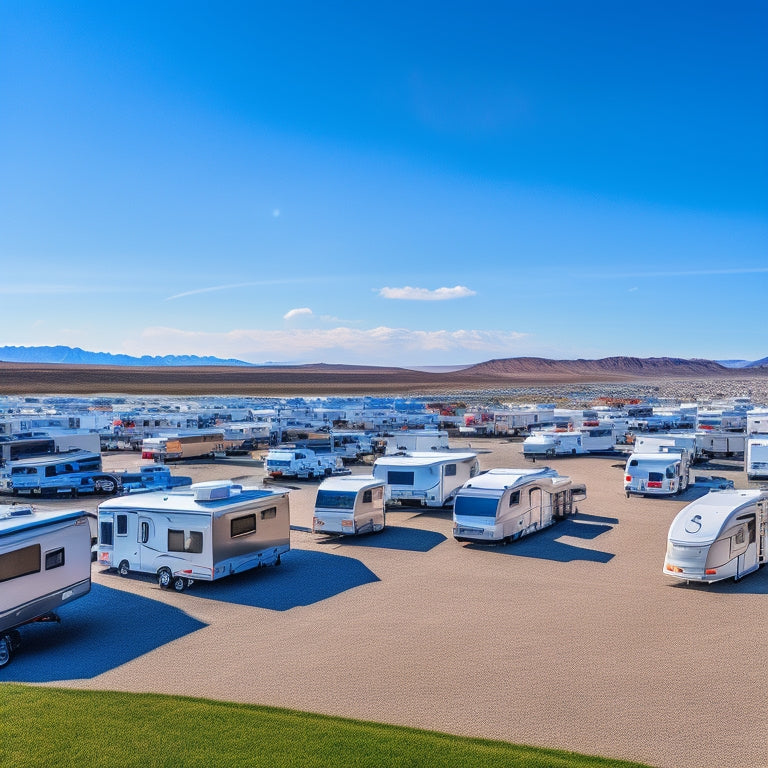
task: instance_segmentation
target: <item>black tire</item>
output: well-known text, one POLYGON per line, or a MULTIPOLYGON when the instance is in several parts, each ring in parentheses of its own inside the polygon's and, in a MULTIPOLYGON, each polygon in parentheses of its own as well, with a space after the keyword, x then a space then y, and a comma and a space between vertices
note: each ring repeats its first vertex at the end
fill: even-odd
POLYGON ((130 568, 129 569, 129 564, 127 560, 122 560, 118 566, 117 571, 120 576, 124 577, 128 576, 130 568))
POLYGON ((315 476, 313 471, 310 471, 308 474, 308 479, 310 480, 314 480, 315 476))
POLYGON ((113 495, 117 490, 117 483, 115 479, 109 476, 100 476, 94 479, 94 483, 96 484, 96 489, 98 493, 106 495, 113 495))
POLYGON ((170 588, 173 580, 173 575, 169 568, 165 567, 159 569, 157 573, 158 583, 161 588, 166 589, 170 588))
POLYGON ((0 669, 1 669, 8 665, 12 659, 14 647, 11 637, 7 634, 2 634, 0 637, 0 669))
POLYGON ((175 577, 172 582, 173 588, 175 591, 179 593, 184 591, 188 585, 186 579, 182 577, 175 577))

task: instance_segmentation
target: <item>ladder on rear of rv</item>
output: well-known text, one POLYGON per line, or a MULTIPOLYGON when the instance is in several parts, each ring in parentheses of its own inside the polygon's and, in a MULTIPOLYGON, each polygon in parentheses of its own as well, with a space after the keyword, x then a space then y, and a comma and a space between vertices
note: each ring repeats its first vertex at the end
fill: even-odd
POLYGON ((757 550, 757 561, 762 564, 768 561, 768 499, 762 499, 757 503, 758 511, 758 527, 757 550))

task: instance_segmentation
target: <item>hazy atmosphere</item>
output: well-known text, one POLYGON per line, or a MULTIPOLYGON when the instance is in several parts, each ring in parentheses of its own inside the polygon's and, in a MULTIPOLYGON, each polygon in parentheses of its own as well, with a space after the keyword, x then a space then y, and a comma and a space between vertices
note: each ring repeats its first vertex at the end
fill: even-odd
POLYGON ((0 329, 0 345, 67 345, 129 355, 196 354, 251 361, 441 365, 524 355, 563 358, 619 355, 757 359, 766 356, 763 307, 768 271, 768 64, 766 3, 427 3, 358 7, 343 3, 59 2, 8 0, 0 5, 0 240, 6 320, 0 329))

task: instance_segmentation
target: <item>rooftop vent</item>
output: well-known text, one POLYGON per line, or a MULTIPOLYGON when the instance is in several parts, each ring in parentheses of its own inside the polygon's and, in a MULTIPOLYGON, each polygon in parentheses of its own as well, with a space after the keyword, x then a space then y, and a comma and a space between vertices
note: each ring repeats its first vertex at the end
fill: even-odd
POLYGON ((237 485, 230 481, 210 481, 193 484, 191 486, 194 496, 195 501, 211 501, 229 498, 240 493, 242 489, 242 485, 237 485))

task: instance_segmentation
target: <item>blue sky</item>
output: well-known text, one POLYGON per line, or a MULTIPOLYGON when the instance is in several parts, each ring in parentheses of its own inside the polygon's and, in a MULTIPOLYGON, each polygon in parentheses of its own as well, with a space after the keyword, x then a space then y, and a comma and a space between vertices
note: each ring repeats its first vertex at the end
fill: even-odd
POLYGON ((387 4, 218 2, 45 2, 6 0, 0 6, 0 248, 3 263, 1 345, 68 345, 115 353, 215 355, 243 360, 418 365, 462 364, 523 355, 565 358, 623 355, 756 359, 768 355, 764 316, 768 271, 768 8, 765 2, 502 2, 387 4))

